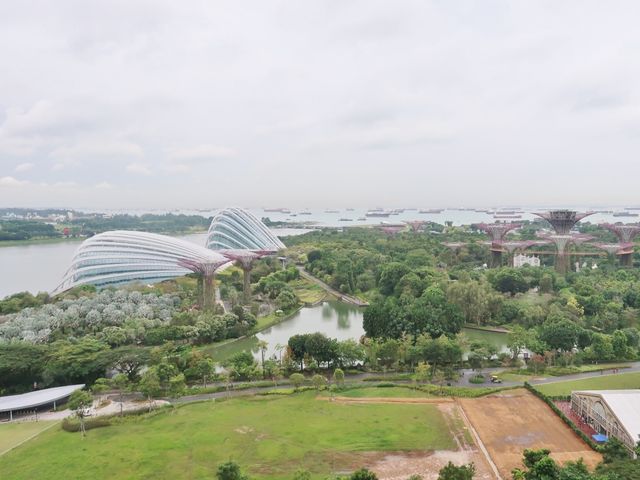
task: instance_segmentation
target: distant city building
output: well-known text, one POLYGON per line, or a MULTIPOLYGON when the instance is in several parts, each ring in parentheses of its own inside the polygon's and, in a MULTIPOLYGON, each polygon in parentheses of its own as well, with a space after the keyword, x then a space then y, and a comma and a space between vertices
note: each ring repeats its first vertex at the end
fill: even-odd
POLYGON ((540 258, 535 256, 529 256, 522 254, 516 254, 513 258, 513 263, 514 267, 521 267, 527 265, 535 267, 540 267, 541 263, 540 262, 540 258))
POLYGON ((573 391, 571 397, 571 410, 598 433, 610 437, 614 437, 621 441, 629 450, 633 451, 640 436, 640 389, 634 390, 601 390, 573 391))

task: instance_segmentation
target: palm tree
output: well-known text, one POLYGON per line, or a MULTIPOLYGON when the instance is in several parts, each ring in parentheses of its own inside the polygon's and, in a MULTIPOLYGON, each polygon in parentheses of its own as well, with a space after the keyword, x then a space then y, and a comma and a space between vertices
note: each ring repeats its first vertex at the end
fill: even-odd
POLYGON ((282 365, 282 351, 284 350, 285 346, 279 343, 277 343, 275 347, 275 352, 276 350, 279 354, 279 361, 281 367, 282 365))
POLYGON ((263 376, 263 380, 265 377, 265 353, 268 347, 268 342, 264 341, 265 340, 260 340, 257 345, 260 350, 261 354, 261 360, 263 376))

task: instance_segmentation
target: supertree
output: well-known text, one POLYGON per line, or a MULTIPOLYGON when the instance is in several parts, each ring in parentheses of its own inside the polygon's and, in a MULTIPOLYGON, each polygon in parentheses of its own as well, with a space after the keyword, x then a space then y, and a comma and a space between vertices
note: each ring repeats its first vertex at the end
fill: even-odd
POLYGON ((491 253, 491 267, 496 267, 501 265, 501 258, 503 250, 502 243, 508 232, 509 232, 522 226, 518 223, 495 223, 491 224, 483 223, 473 225, 478 229, 483 231, 490 237, 491 241, 490 249, 491 253))
POLYGON ((220 250, 220 253, 227 258, 236 262, 236 263, 243 271, 243 290, 244 302, 247 303, 251 300, 251 271, 253 267, 253 264, 256 260, 274 253, 270 251, 257 251, 238 249, 232 250, 220 250))
POLYGON ((632 261, 634 246, 633 242, 635 238, 640 232, 640 225, 636 224, 617 224, 605 223, 600 225, 609 230, 615 234, 618 239, 620 251, 618 254, 620 257, 621 264, 625 266, 632 266, 632 261))
POLYGON ((571 232, 575 224, 587 216, 594 212, 589 212, 579 213, 575 211, 567 210, 554 210, 549 212, 535 213, 535 214, 546 220, 552 227, 555 233, 546 237, 554 242, 557 251, 555 265, 556 271, 565 275, 569 265, 568 248, 571 243, 579 244, 585 241, 581 235, 572 235, 571 232))
POLYGON ((392 236, 405 229, 405 225, 383 225, 378 227, 381 231, 390 236, 392 236))
POLYGON ((405 222, 406 224, 410 226, 413 232, 415 233, 422 229, 423 229, 427 222, 423 220, 412 220, 414 221, 409 221, 405 222))
POLYGON ((535 244, 535 241, 526 240, 524 241, 512 241, 505 240, 501 244, 504 249, 508 252, 509 256, 509 262, 511 266, 514 266, 514 253, 517 251, 522 251, 531 246, 535 244))

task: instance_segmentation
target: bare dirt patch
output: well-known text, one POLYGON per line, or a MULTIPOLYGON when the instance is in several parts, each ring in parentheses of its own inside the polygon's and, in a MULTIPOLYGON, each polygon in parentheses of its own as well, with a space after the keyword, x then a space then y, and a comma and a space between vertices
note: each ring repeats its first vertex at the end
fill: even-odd
POLYGON ((601 455, 593 451, 543 402, 527 391, 523 389, 511 391, 507 394, 502 394, 473 399, 460 399, 459 402, 503 478, 510 479, 513 468, 522 467, 521 461, 523 450, 527 448, 549 448, 554 458, 560 462, 582 458, 588 466, 592 468, 601 461, 601 455))

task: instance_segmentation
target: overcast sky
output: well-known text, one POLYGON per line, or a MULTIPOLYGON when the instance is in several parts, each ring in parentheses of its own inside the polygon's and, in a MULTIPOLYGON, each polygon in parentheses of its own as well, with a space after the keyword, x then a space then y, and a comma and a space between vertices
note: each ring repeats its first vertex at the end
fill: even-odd
POLYGON ((640 5, 639 1, 453 1, 297 1, 49 1, 7 0, 0 3, 0 206, 128 207, 139 208, 250 206, 325 207, 571 204, 640 204, 640 5))

